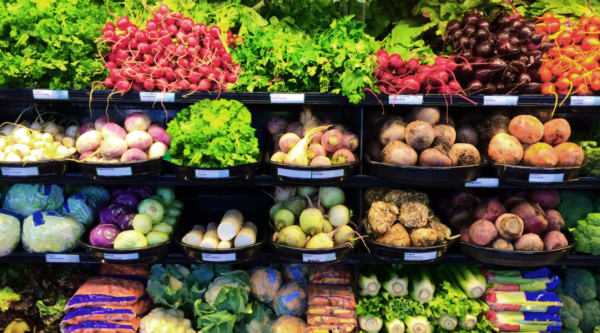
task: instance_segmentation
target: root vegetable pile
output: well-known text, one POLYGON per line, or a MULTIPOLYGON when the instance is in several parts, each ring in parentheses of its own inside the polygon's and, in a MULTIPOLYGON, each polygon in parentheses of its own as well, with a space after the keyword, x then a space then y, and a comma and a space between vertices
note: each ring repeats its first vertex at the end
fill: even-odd
POLYGON ((208 27, 204 24, 194 22, 191 18, 185 17, 180 12, 170 13, 168 5, 162 4, 156 9, 152 11, 154 18, 147 20, 144 27, 139 27, 129 21, 129 17, 119 17, 116 21, 116 26, 111 22, 106 23, 103 34, 98 44, 105 44, 110 47, 110 52, 101 56, 111 73, 102 83, 108 89, 115 89, 122 93, 132 90, 189 91, 225 91, 238 80, 238 74, 242 72, 240 66, 232 61, 228 48, 239 46, 243 41, 242 37, 233 35, 231 30, 222 33, 218 26, 208 27))
POLYGON ((202 248, 217 249, 227 249, 245 247, 256 243, 256 236, 258 231, 257 227, 253 222, 245 221, 242 213, 237 210, 233 209, 225 213, 220 223, 211 222, 206 227, 203 225, 195 225, 192 230, 183 237, 182 243, 202 248))

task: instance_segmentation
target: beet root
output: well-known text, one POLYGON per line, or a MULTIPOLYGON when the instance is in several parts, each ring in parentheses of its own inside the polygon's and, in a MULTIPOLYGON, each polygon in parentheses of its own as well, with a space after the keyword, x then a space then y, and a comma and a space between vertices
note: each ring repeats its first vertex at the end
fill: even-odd
POLYGON ((514 214, 523 220, 524 226, 524 233, 533 233, 538 235, 542 233, 546 230, 548 226, 548 222, 546 216, 544 212, 538 204, 534 203, 525 202, 518 205, 511 209, 510 213, 514 214))
POLYGON ((451 196, 452 203, 452 207, 457 208, 463 208, 470 209, 475 207, 480 201, 480 200, 474 193, 471 189, 467 189, 463 188, 464 189, 458 189, 454 191, 451 196))
POLYGON ((417 120, 412 122, 406 126, 405 132, 405 136, 407 144, 417 151, 422 151, 430 147, 435 137, 435 132, 433 128, 429 123, 422 121, 417 120))
POLYGON ((548 226, 546 230, 547 231, 558 231, 563 227, 565 223, 563 218, 561 214, 557 210, 549 209, 550 210, 545 210, 546 217, 548 222, 548 226))
POLYGON ((550 209, 555 209, 560 203, 561 199, 560 195, 557 190, 545 189, 540 189, 538 190, 534 190, 529 193, 529 200, 530 200, 540 205, 541 208, 545 210, 550 209))
POLYGON ((523 148, 521 144, 517 138, 508 134, 500 133, 495 135, 490 142, 488 149, 488 154, 492 160, 499 164, 516 165, 520 162, 523 157, 523 148))
POLYGON ((500 236, 506 239, 516 239, 520 237, 523 233, 524 229, 524 224, 523 220, 516 215, 506 213, 508 214, 503 214, 496 219, 495 224, 497 230, 500 236))
POLYGON ((479 141, 479 137, 474 127, 468 124, 464 124, 459 127, 456 134, 456 142, 459 143, 465 143, 470 144, 474 146, 477 146, 479 141))
POLYGON ((520 251, 541 251, 545 248, 541 238, 537 234, 529 233, 523 235, 516 240, 513 245, 514 245, 515 250, 520 251))
POLYGON ((544 236, 543 240, 544 250, 550 250, 563 248, 569 245, 565 235, 558 231, 550 231, 544 236))
POLYGON ((488 244, 494 240, 498 236, 498 232, 495 226, 492 222, 485 220, 479 220, 474 222, 469 229, 469 236, 474 244, 484 246, 488 244))
POLYGON ((476 147, 470 144, 464 143, 457 143, 451 146, 450 153, 452 155, 456 155, 456 161, 455 165, 459 166, 476 165, 481 163, 481 157, 476 147))
POLYGON ((563 143, 567 141, 571 134, 571 129, 569 123, 564 119, 557 118, 549 121, 544 124, 544 132, 542 142, 555 146, 563 143))
POLYGON ((435 148, 430 148, 426 149, 420 154, 419 159, 419 165, 427 167, 450 167, 454 165, 454 161, 453 158, 439 149, 434 147, 435 148))
POLYGON ((513 244, 506 240, 502 238, 497 238, 497 239, 493 241, 489 246, 495 249, 509 251, 513 251, 514 249, 513 244))
POLYGON ((416 165, 418 158, 417 152, 413 148, 406 144, 397 140, 393 140, 388 144, 384 147, 380 156, 382 162, 388 164, 398 165, 405 166, 412 166, 416 165))
POLYGON ((538 118, 528 115, 521 115, 513 118, 510 122, 508 127, 510 134, 516 137, 523 143, 531 144, 537 142, 541 140, 544 134, 544 126, 538 118))
POLYGON ((496 199, 488 199, 483 201, 474 209, 473 215, 476 220, 484 219, 494 223, 499 216, 506 213, 504 206, 496 199))
POLYGON ((472 224, 474 220, 469 210, 465 209, 457 209, 452 211, 452 212, 448 219, 450 227, 451 227, 455 230, 461 230, 465 228, 468 229, 472 224))

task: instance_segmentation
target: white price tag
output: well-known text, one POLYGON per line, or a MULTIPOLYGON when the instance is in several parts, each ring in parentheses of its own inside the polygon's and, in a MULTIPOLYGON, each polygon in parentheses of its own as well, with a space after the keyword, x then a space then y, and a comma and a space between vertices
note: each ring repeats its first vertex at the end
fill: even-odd
POLYGON ((507 96, 503 95, 501 96, 495 95, 493 96, 484 96, 484 105, 501 106, 513 106, 517 105, 519 97, 520 96, 507 96))
POLYGON ((228 178, 230 175, 229 170, 204 170, 196 169, 195 172, 195 177, 198 178, 228 178))
POLYGON ((564 178, 564 174, 530 174, 529 178, 529 182, 532 183, 544 183, 559 182, 563 182, 564 178))
POLYGON ((305 95, 303 94, 289 94, 285 93, 287 94, 270 94, 270 97, 271 103, 276 104, 303 104, 305 101, 305 95))
POLYGON ((344 169, 340 169, 338 170, 317 171, 312 171, 312 178, 315 179, 323 179, 340 177, 344 176, 344 169))
POLYGON ((284 176, 292 178, 312 179, 312 172, 310 171, 301 171, 286 169, 278 168, 278 175, 280 176, 284 176))
POLYGON ((388 103, 391 105, 422 105, 423 103, 423 95, 389 95, 389 99, 388 103))
POLYGON ((336 256, 335 253, 330 253, 326 254, 320 254, 316 255, 310 254, 303 254, 303 262, 327 262, 336 260, 336 256))
POLYGON ((105 253, 104 256, 105 259, 114 260, 132 260, 139 259, 139 253, 123 254, 113 254, 105 253))
POLYGON ((55 100, 67 100, 69 99, 69 95, 67 90, 54 90, 38 89, 34 89, 33 91, 33 95, 34 99, 55 100))
POLYGON ((236 259, 236 253, 222 254, 216 254, 202 253, 202 258, 204 261, 217 262, 224 262, 235 261, 236 259))
POLYGON ((126 167, 122 168, 96 168, 98 177, 99 176, 112 177, 131 176, 132 175, 132 171, 131 167, 126 167))
POLYGON ((437 252, 423 252, 421 253, 405 253, 404 258, 405 261, 423 261, 432 260, 436 258, 437 258, 437 252))
POLYGON ((145 102, 175 102, 175 93, 157 92, 140 92, 140 101, 145 102))
POLYGON ((465 187, 498 187, 499 185, 499 179, 497 178, 479 178, 474 181, 466 183, 465 182, 465 187))
POLYGON ((595 106, 600 105, 600 97, 596 96, 571 96, 570 99, 570 105, 573 106, 595 106))
POLYGON ((79 255, 65 254, 46 254, 46 262, 49 263, 80 263, 80 259, 79 255))
POLYGON ((19 177, 34 176, 35 176, 39 175, 39 171, 37 167, 19 168, 12 168, 2 167, 1 170, 3 176, 19 177))

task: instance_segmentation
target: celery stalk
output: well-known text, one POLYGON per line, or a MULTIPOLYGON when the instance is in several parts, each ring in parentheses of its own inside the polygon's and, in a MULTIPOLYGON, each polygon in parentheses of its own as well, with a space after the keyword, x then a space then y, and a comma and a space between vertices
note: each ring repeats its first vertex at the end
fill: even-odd
POLYGON ((472 270, 466 265, 450 265, 448 266, 454 277, 462 288, 466 295, 470 298, 478 298, 482 296, 486 289, 486 284, 481 281, 478 277, 474 275, 472 270))
POLYGON ((473 315, 469 314, 465 315, 467 316, 462 317, 459 323, 459 325, 460 327, 465 329, 466 330, 471 330, 476 326, 477 322, 477 317, 473 315))
POLYGON ((398 319, 395 319, 391 321, 385 321, 384 324, 388 332, 389 333, 404 333, 405 329, 405 325, 402 321, 398 319))
POLYGON ((381 283, 383 288, 393 296, 398 297, 404 296, 408 295, 408 277, 404 276, 400 276, 397 271, 390 267, 385 267, 380 270, 377 275, 381 283))
POLYGON ((359 295, 364 296, 377 296, 381 287, 381 285, 377 278, 376 274, 369 272, 364 275, 361 273, 359 276, 358 284, 359 288, 359 295))
POLYGON ((368 333, 375 333, 380 331, 383 325, 383 320, 379 317, 364 317, 359 315, 358 318, 360 328, 368 333))
POLYGON ((452 316, 448 314, 443 314, 438 320, 438 325, 445 330, 450 331, 454 330, 456 327, 458 323, 457 317, 456 316, 452 316))
POLYGON ((429 333, 431 329, 430 328, 430 324, 426 316, 417 316, 413 317, 410 317, 406 318, 405 322, 406 326, 406 332, 409 333, 429 333))
POLYGON ((412 283, 412 290, 410 291, 410 295, 412 299, 423 304, 427 303, 433 299, 435 288, 431 281, 431 277, 428 270, 427 266, 423 265, 418 265, 415 269, 411 269, 410 271, 412 283))

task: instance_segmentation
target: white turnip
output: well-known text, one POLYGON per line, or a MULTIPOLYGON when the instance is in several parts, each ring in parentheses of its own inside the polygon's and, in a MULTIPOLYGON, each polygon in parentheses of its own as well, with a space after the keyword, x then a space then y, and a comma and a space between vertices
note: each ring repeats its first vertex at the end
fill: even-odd
POLYGON ((114 123, 107 123, 102 127, 101 132, 104 139, 107 139, 111 137, 117 137, 121 139, 125 139, 127 133, 123 128, 118 125, 114 123))
POLYGON ((381 162, 388 164, 398 165, 405 166, 412 166, 416 165, 418 157, 416 152, 411 146, 399 141, 395 140, 387 144, 382 151, 381 156, 381 162))
POLYGON ((125 140, 129 149, 134 148, 143 150, 148 148, 152 145, 153 141, 151 136, 147 132, 141 131, 134 131, 126 134, 125 140))
POLYGON ((426 149, 431 146, 435 137, 435 132, 433 128, 429 123, 422 121, 416 121, 412 122, 406 126, 406 132, 405 132, 407 144, 417 151, 422 151, 426 149))
POLYGON ((148 133, 152 138, 155 142, 160 142, 164 144, 168 147, 170 147, 170 145, 172 138, 166 131, 164 125, 155 123, 150 125, 148 129, 148 133))
POLYGON ((101 153, 105 158, 114 158, 121 157, 127 150, 127 143, 122 139, 118 137, 109 137, 103 141, 100 147, 101 153))
POLYGON ((85 133, 78 138, 76 144, 77 151, 81 154, 88 151, 94 151, 98 149, 102 143, 103 139, 101 132, 97 130, 93 130, 85 133))
POLYGON ((141 150, 137 148, 131 148, 126 151, 121 157, 120 162, 124 163, 129 162, 148 160, 148 155, 144 152, 141 150))
POLYGON ((145 114, 141 112, 134 112, 126 117, 124 124, 125 128, 129 134, 135 131, 147 131, 151 124, 151 119, 145 114))
POLYGON ((102 127, 107 123, 116 123, 116 119, 111 116, 104 115, 100 117, 95 121, 94 126, 95 130, 100 131, 101 131, 102 127))
POLYGON ((163 157, 165 152, 168 151, 168 148, 164 143, 160 142, 156 142, 152 144, 152 145, 149 149, 148 155, 150 159, 157 158, 161 158, 163 157))
POLYGON ((69 137, 76 138, 79 136, 80 132, 80 127, 77 125, 71 125, 67 127, 65 131, 65 135, 69 137))

